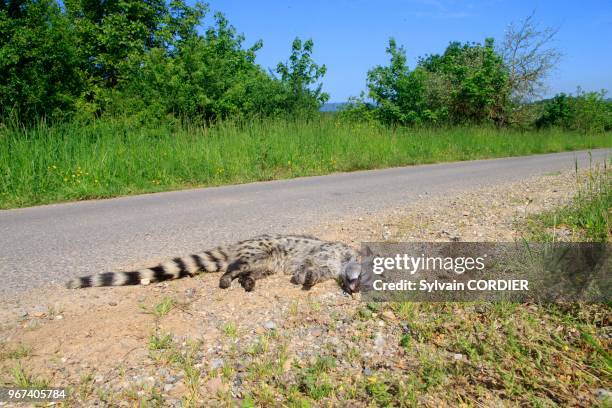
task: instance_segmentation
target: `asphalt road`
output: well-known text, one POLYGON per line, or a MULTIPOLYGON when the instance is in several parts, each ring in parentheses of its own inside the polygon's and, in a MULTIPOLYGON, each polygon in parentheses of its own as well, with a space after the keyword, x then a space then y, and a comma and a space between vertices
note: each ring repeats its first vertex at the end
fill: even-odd
MULTIPOLYGON (((147 261, 164 259, 197 251, 223 243, 262 233, 293 232, 322 221, 350 215, 367 214, 408 203, 428 194, 434 195, 521 179, 529 176, 573 168, 577 159, 580 168, 589 167, 589 156, 587 152, 564 153, 512 158, 451 163, 336 174, 325 176, 172 192, 0 211, 0 295, 7 296, 51 283, 61 283, 75 276, 147 265, 147 261)), ((604 149, 592 152, 593 161, 603 161, 612 151, 604 149)))

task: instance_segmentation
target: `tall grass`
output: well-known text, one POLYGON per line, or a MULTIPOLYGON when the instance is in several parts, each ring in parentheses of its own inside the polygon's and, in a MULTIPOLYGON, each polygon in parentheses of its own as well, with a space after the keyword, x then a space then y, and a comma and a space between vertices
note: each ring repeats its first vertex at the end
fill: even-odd
POLYGON ((610 133, 586 135, 554 129, 530 132, 479 127, 460 127, 444 129, 425 129, 393 128, 364 124, 350 124, 327 118, 312 121, 256 121, 245 124, 225 123, 211 127, 204 127, 174 124, 138 125, 119 119, 107 119, 88 124, 71 123, 48 125, 43 122, 32 128, 0 127, 0 209, 71 200, 108 197, 147 192, 323 174, 333 172, 439 162, 521 155, 612 146, 610 133))
POLYGON ((577 171, 577 192, 572 203, 561 208, 534 216, 530 219, 529 227, 530 239, 537 241, 553 241, 557 238, 550 233, 551 229, 566 228, 571 231, 571 239, 575 240, 599 242, 610 242, 612 237, 612 225, 609 220, 612 212, 612 169, 604 162, 603 168, 597 167, 590 167, 583 179, 577 171))

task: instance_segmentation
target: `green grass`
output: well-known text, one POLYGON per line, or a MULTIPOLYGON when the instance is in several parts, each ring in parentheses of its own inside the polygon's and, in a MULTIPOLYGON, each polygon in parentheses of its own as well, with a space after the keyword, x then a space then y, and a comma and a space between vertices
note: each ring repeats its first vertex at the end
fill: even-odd
POLYGON ((455 161, 552 152, 612 146, 611 133, 586 135, 554 129, 538 131, 501 130, 487 127, 460 127, 444 129, 429 129, 391 128, 364 124, 349 124, 325 117, 309 122, 273 121, 253 122, 240 126, 229 122, 209 128, 175 124, 153 125, 134 125, 119 119, 107 119, 88 124, 68 123, 50 126, 44 123, 29 129, 16 129, 0 125, 0 209, 74 200, 111 197, 131 194, 304 176, 337 172, 448 161, 455 161))
POLYGON ((163 350, 171 348, 173 340, 171 334, 156 332, 150 336, 148 348, 152 351, 157 350, 163 350))
POLYGON ((557 209, 533 216, 527 221, 527 236, 529 240, 549 242, 556 239, 556 231, 563 228, 571 232, 570 240, 579 241, 608 242, 612 239, 612 225, 610 221, 610 215, 612 211, 612 170, 607 167, 591 169, 587 172, 585 178, 577 180, 578 186, 578 191, 571 204, 557 209))
POLYGON ((15 386, 21 388, 44 389, 49 387, 49 382, 46 378, 38 377, 28 374, 28 373, 21 364, 17 364, 12 370, 13 384, 15 386))
POLYGON ((149 314, 153 315, 158 322, 162 318, 170 313, 174 308, 178 306, 177 302, 173 299, 168 297, 164 297, 159 303, 151 307, 149 307, 143 304, 139 305, 143 312, 149 314))

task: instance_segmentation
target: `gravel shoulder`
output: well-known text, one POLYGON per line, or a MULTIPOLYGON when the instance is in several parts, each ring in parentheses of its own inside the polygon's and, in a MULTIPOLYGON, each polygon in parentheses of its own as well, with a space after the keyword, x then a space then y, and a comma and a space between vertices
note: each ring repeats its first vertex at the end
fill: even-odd
MULTIPOLYGON (((435 324, 454 324, 463 319, 476 321, 483 312, 474 306, 452 305, 443 310, 433 306, 410 311, 368 305, 341 292, 334 282, 324 283, 307 292, 291 285, 284 275, 262 280, 255 291, 247 294, 237 285, 225 291, 218 289, 218 275, 208 274, 195 278, 141 287, 69 290, 53 285, 25 292, 19 299, 3 300, 0 304, 0 382, 14 384, 16 368, 53 386, 71 386, 73 405, 130 406, 138 403, 183 406, 250 404, 291 406, 300 401, 323 405, 344 401, 354 406, 367 406, 366 398, 382 405, 387 394, 406 392, 405 400, 428 406, 452 405, 461 400, 486 406, 511 406, 531 403, 524 396, 512 395, 497 376, 483 369, 480 385, 466 375, 445 374, 438 382, 422 385, 422 378, 438 375, 422 371, 434 363, 424 360, 429 354, 445 368, 471 364, 467 352, 444 346, 435 336, 415 337, 412 350, 402 344, 407 332, 419 326, 419 319, 432 322, 444 315, 449 319, 435 324), (309 374, 323 379, 333 390, 309 382, 309 374), (418 382, 405 384, 409 372, 418 382), (334 363, 325 363, 325 356, 333 357, 334 363), (280 394, 283 384, 294 384, 280 394), (435 392, 447 386, 449 393, 435 392)), ((474 241, 511 241, 521 236, 519 225, 527 216, 564 205, 575 195, 577 183, 574 172, 556 172, 519 181, 442 196, 422 195, 415 201, 386 212, 358 212, 347 218, 328 221, 298 232, 357 245, 363 241, 381 240, 474 241)), ((554 388, 552 396, 535 386, 533 396, 552 404, 587 406, 598 402, 596 390, 610 390, 612 380, 591 374, 581 387, 554 388)), ((553 324, 544 317, 541 324, 553 324)))

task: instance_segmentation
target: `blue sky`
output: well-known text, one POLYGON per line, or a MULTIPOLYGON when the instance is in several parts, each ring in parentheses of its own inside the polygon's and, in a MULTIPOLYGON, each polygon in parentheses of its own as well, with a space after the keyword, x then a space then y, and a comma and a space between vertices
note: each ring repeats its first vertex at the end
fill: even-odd
POLYGON ((371 1, 360 0, 308 1, 285 1, 209 0, 211 10, 223 12, 235 27, 246 36, 246 46, 259 39, 263 40, 264 46, 258 53, 257 62, 267 68, 274 68, 278 62, 288 58, 291 42, 296 36, 313 39, 315 46, 314 60, 326 65, 328 70, 324 80, 324 89, 331 95, 330 102, 343 101, 365 89, 366 71, 377 64, 386 64, 385 48, 391 35, 406 48, 409 64, 412 69, 418 56, 430 53, 441 53, 451 40, 482 42, 486 36, 501 39, 508 24, 522 19, 535 10, 535 19, 543 26, 550 26, 559 28, 555 45, 564 55, 557 69, 548 78, 548 96, 560 92, 574 92, 579 85, 586 90, 612 89, 612 1, 529 1, 493 0, 471 1, 431 0, 393 0, 371 1))

